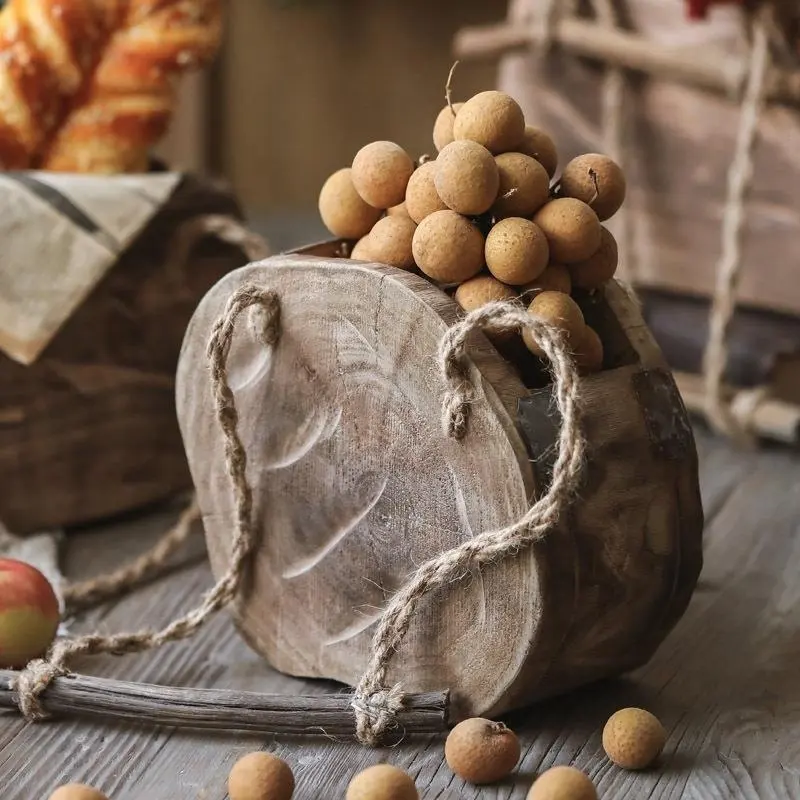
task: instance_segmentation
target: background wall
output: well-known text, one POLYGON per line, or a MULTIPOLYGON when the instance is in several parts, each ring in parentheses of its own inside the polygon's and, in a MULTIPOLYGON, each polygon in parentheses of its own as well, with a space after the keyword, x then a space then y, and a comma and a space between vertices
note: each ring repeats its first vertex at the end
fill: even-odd
MULTIPOLYGON (((230 5, 226 48, 214 76, 215 106, 221 109, 210 132, 216 153, 214 167, 229 176, 252 218, 263 220, 314 212, 320 185, 331 172, 349 163, 360 146, 376 139, 393 139, 415 156, 432 150, 431 133, 434 118, 444 103, 444 85, 452 62, 451 43, 455 30, 464 25, 498 20, 506 15, 506 0, 296 0, 284 4, 274 0, 238 0, 230 5)), ((496 85, 496 64, 460 65, 455 82, 456 99, 496 85)))

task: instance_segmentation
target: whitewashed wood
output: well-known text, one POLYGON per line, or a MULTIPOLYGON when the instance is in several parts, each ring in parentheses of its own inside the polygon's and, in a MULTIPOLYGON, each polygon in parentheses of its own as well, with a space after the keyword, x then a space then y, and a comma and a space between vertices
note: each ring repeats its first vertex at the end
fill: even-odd
MULTIPOLYGON (((189 327, 178 373, 178 412, 216 575, 226 570, 234 514, 221 437, 211 400, 205 350, 210 330, 234 289, 251 281, 275 290, 281 299, 282 338, 271 356, 244 320, 234 337, 229 363, 261 539, 250 590, 235 612, 242 634, 278 669, 292 675, 333 678, 354 686, 366 666, 373 629, 387 596, 404 582, 417 564, 470 537, 519 518, 530 497, 530 466, 511 418, 516 399, 529 396, 511 368, 481 337, 475 337, 473 376, 482 379, 465 441, 453 442, 442 434, 440 399, 445 388, 436 364, 437 345, 446 327, 459 313, 453 301, 421 277, 385 267, 304 254, 273 258, 230 275, 207 295, 189 327)), ((450 689, 454 720, 468 714, 495 714, 644 662, 684 609, 699 571, 702 517, 697 486, 696 457, 685 414, 656 346, 629 296, 615 285, 583 301, 606 341, 609 370, 584 379, 581 414, 590 450, 578 501, 547 539, 470 577, 422 604, 387 678, 413 692, 450 689), (647 418, 652 415, 676 428, 657 442, 647 418), (663 377, 661 395, 641 399, 641 378, 647 390, 659 375, 663 377)), ((551 422, 553 404, 549 387, 538 394, 535 425, 551 422)), ((553 439, 536 440, 532 460, 553 450, 553 439)), ((552 438, 552 424, 540 436, 552 438)))

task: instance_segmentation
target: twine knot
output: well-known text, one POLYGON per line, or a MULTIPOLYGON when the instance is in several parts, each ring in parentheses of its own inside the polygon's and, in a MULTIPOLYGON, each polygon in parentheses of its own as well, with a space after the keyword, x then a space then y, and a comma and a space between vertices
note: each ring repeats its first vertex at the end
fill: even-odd
POLYGON ((370 746, 376 746, 382 742, 389 731, 397 727, 396 714, 404 708, 404 695, 399 684, 389 689, 380 689, 369 691, 358 689, 351 704, 354 711, 356 722, 356 735, 361 742, 370 746))
POLYGON ((17 703, 24 717, 31 721, 41 721, 49 716, 41 703, 41 696, 55 679, 69 674, 69 670, 62 664, 54 660, 42 659, 36 659, 28 664, 12 683, 11 687, 18 695, 17 703))

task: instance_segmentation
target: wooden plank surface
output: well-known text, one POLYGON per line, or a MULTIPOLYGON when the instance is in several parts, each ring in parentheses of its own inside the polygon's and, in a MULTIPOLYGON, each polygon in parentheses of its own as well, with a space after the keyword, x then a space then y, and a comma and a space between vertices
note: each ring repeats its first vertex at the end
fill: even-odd
MULTIPOLYGON (((704 501, 707 515, 706 562, 700 586, 684 619, 648 665, 626 679, 597 685, 508 718, 523 739, 523 758, 518 773, 500 786, 476 790, 455 779, 443 763, 441 739, 431 736, 375 752, 339 738, 306 739, 180 732, 72 721, 27 726, 11 715, 0 716, 0 782, 5 800, 43 799, 59 782, 79 780, 92 783, 119 800, 224 800, 226 773, 237 757, 252 749, 265 748, 286 758, 296 771, 296 798, 343 798, 349 777, 366 765, 386 759, 411 771, 424 798, 523 798, 535 773, 555 764, 572 763, 591 774, 603 799, 634 798, 707 800, 800 797, 800 541, 800 459, 780 448, 745 455, 698 431, 704 501), (665 757, 660 768, 636 776, 614 768, 604 759, 599 737, 606 717, 620 706, 640 704, 657 713, 670 731, 665 757)), ((169 646, 157 654, 97 659, 79 666, 83 672, 129 680, 272 692, 328 692, 331 684, 300 682, 273 672, 243 644, 224 614, 193 641, 169 646)), ((160 624, 194 603, 211 580, 206 564, 196 561, 202 541, 196 538, 193 564, 121 601, 86 613, 73 628, 106 631, 160 624)), ((72 536, 64 554, 68 575, 79 578, 102 570, 144 548, 175 516, 174 509, 72 536)))

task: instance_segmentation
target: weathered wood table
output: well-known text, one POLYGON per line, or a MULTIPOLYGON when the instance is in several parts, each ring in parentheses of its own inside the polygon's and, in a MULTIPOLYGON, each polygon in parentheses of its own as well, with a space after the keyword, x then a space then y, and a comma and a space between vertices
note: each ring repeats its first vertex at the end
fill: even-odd
MULTIPOLYGON (((28 726, 11 713, 0 716, 0 789, 4 800, 43 800, 59 782, 85 781, 105 790, 113 800, 224 800, 227 772, 237 757, 254 748, 272 750, 291 762, 298 780, 296 798, 343 798, 349 777, 364 766, 386 759, 414 775, 423 798, 523 798, 535 773, 556 764, 573 764, 590 773, 604 800, 635 798, 745 799, 800 798, 800 457, 780 449, 742 454, 704 432, 697 433, 706 517, 706 565, 689 612, 649 665, 623 680, 598 685, 513 716, 507 721, 522 735, 523 757, 518 773, 501 785, 477 790, 454 778, 444 762, 441 738, 427 737, 382 751, 367 750, 345 740, 208 734, 70 720, 28 726), (665 757, 659 769, 634 776, 610 766, 603 754, 599 734, 608 715, 623 705, 643 705, 659 715, 670 733, 665 757)), ((241 640, 223 613, 196 640, 168 646, 157 654, 88 660, 78 668, 91 674, 170 685, 235 688, 265 692, 304 693, 332 691, 331 685, 297 681, 272 672, 241 640)), ((211 582, 199 535, 187 560, 170 575, 113 604, 87 612, 72 628, 108 632, 161 624, 192 605, 211 582)), ((63 557, 66 571, 71 578, 87 577, 135 555, 156 538, 177 514, 174 509, 71 535, 63 557)))

